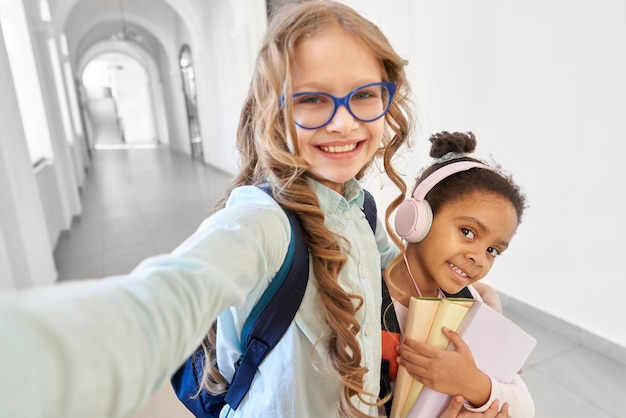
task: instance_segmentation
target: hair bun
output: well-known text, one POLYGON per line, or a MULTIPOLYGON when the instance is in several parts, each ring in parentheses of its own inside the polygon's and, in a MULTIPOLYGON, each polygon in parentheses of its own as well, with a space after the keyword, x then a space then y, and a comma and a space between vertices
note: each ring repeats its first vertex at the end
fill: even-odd
POLYGON ((474 134, 470 132, 458 132, 450 133, 446 131, 442 131, 431 136, 430 139, 431 144, 430 156, 434 158, 440 158, 449 153, 463 154, 464 153, 472 153, 476 147, 476 140, 474 134))

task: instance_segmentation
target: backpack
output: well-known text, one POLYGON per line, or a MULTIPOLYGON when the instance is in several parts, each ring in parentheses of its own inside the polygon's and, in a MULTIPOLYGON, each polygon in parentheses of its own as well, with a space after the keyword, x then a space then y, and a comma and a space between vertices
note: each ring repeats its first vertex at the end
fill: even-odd
MULTIPOLYGON (((203 374, 205 355, 201 345, 172 376, 171 383, 178 398, 196 417, 217 418, 225 404, 229 404, 231 408, 236 409, 247 393, 261 362, 280 340, 293 320, 303 298, 308 281, 309 263, 308 248, 297 216, 291 211, 283 209, 288 217, 292 233, 287 254, 280 269, 247 318, 242 331, 241 340, 243 353, 235 365, 235 373, 226 393, 219 395, 212 395, 204 389, 196 396, 203 374)), ((366 190, 363 209, 371 229, 375 233, 377 217, 377 210, 373 196, 366 190)), ((266 193, 271 194, 270 190, 261 187, 266 193)))

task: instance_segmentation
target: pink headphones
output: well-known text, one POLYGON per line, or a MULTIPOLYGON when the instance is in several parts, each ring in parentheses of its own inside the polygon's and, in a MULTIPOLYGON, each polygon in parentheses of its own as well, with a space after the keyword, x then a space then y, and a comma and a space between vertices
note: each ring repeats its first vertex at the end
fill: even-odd
POLYGON ((433 218, 432 210, 429 203, 425 198, 426 194, 438 183, 450 175, 477 167, 491 170, 490 166, 474 161, 459 161, 443 166, 435 171, 419 183, 414 192, 413 197, 407 199, 401 203, 397 210, 395 218, 395 227, 396 231, 400 237, 408 242, 413 243, 419 242, 425 238, 431 226, 433 218))

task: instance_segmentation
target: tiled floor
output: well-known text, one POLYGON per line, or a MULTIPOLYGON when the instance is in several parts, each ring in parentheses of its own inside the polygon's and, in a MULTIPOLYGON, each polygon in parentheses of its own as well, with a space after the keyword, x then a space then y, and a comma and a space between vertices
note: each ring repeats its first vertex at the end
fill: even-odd
MULTIPOLYGON (((55 258, 61 280, 97 277, 127 272, 145 257, 171 250, 189 234, 210 211, 229 179, 223 173, 164 148, 97 151, 93 155, 93 163, 82 192, 83 214, 59 240, 55 253, 55 258)), ((523 377, 534 397, 538 418, 586 418, 626 416, 626 366, 584 346, 580 341, 560 336, 553 325, 550 330, 527 315, 505 299, 505 313, 539 341, 537 347, 531 356, 523 373, 523 377)), ((185 418, 191 416, 175 398, 170 388, 166 386, 132 418, 185 418)))
POLYGON ((114 149, 93 151, 92 167, 86 177, 82 192, 83 214, 73 222, 69 232, 62 233, 55 250, 55 257, 60 280, 100 277, 127 272, 143 259, 149 256, 170 251, 189 235, 210 212, 231 178, 223 173, 193 160, 182 154, 170 152, 167 147, 150 149, 114 149))

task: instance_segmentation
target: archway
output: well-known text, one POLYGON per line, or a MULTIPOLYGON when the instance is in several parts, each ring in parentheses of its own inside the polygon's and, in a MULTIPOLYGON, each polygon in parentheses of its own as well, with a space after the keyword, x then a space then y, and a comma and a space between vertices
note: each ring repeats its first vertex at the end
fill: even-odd
POLYGON ((131 56, 117 52, 109 52, 96 56, 86 65, 82 75, 82 82, 85 89, 89 118, 93 131, 93 144, 96 149, 109 147, 138 146, 159 143, 158 138, 151 94, 151 82, 148 72, 140 62, 131 56))

